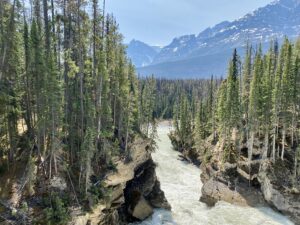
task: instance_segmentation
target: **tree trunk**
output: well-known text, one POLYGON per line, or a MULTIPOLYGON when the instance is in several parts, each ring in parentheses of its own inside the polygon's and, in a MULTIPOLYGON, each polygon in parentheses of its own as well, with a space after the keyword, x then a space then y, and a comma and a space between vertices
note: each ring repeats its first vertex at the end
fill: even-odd
POLYGON ((8 158, 11 163, 14 161, 14 155, 17 149, 17 123, 15 116, 12 112, 8 112, 8 114, 10 114, 7 119, 9 120, 7 121, 8 127, 8 134, 10 147, 9 152, 9 156, 8 158))
POLYGON ((295 154, 294 169, 294 179, 297 179, 297 174, 298 160, 297 153, 298 149, 297 148, 295 154))
POLYGON ((254 132, 252 131, 250 131, 250 138, 248 146, 248 161, 251 161, 252 159, 253 150, 254 138, 254 132))
POLYGON ((248 148, 248 160, 249 176, 249 187, 251 183, 251 164, 253 151, 254 137, 254 132, 252 131, 250 131, 250 138, 248 148))
POLYGON ((281 160, 284 160, 285 147, 285 143, 286 133, 285 126, 283 127, 282 136, 282 149, 281 156, 281 160))
POLYGON ((99 94, 97 102, 98 101, 97 107, 98 113, 97 133, 97 141, 96 148, 97 148, 100 136, 101 128, 101 115, 102 99, 102 90, 103 82, 103 78, 101 75, 100 81, 99 94))
POLYGON ((276 127, 274 127, 273 141, 272 146, 272 159, 275 164, 276 158, 276 127))
POLYGON ((268 157, 269 141, 269 134, 267 129, 265 132, 265 134, 264 147, 264 151, 262 157, 263 160, 267 159, 268 157))
POLYGON ((128 159, 130 156, 129 152, 128 151, 128 146, 129 130, 130 121, 131 103, 131 93, 129 96, 129 103, 127 115, 127 123, 126 132, 125 147, 125 152, 127 156, 128 159))

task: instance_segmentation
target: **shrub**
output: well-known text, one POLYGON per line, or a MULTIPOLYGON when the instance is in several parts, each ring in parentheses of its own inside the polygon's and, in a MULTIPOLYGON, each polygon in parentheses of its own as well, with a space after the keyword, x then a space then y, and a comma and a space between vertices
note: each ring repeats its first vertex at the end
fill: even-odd
POLYGON ((66 225, 70 218, 68 211, 66 202, 61 199, 58 195, 54 194, 53 196, 50 196, 50 198, 45 200, 47 207, 44 211, 47 224, 50 225, 66 225))

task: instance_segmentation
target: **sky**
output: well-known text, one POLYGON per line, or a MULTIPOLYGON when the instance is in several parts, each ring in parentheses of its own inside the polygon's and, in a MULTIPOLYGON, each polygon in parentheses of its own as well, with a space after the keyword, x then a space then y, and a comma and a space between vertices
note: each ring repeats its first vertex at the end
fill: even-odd
POLYGON ((124 35, 124 42, 128 43, 133 39, 139 40, 151 45, 165 46, 171 42, 173 38, 188 34, 197 34, 208 27, 213 26, 225 20, 231 21, 239 18, 250 12, 273 1, 271 0, 106 0, 106 7, 108 12, 112 13, 116 18, 120 28, 121 33, 124 35))

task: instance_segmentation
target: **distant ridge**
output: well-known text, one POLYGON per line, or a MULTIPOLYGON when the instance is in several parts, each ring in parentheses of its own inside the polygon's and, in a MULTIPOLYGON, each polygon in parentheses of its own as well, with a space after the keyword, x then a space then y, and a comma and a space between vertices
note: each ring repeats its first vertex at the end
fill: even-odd
POLYGON ((159 47, 155 46, 150 46, 143 42, 137 40, 133 40, 128 44, 127 49, 127 54, 132 61, 135 66, 137 67, 141 67, 146 66, 151 64, 155 56, 159 53, 161 49, 159 47))

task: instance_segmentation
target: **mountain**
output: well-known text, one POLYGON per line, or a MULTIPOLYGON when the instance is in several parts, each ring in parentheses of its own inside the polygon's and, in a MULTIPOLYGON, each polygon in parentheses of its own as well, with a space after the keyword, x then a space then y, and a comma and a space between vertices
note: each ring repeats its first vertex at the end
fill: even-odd
POLYGON ((248 40, 254 45, 261 42, 266 49, 268 44, 273 39, 281 40, 286 36, 294 40, 300 33, 300 0, 277 0, 264 7, 258 9, 253 12, 248 14, 241 18, 231 22, 225 21, 211 28, 206 29, 197 35, 187 35, 176 38, 167 46, 162 49, 155 57, 150 65, 142 68, 138 68, 138 72, 142 75, 147 75, 154 74, 161 77, 207 77, 213 74, 218 76, 225 75, 228 61, 233 49, 236 48, 242 56, 246 44, 248 40))
POLYGON ((150 46, 143 42, 136 40, 132 40, 127 47, 127 53, 128 57, 132 60, 133 64, 137 67, 143 67, 151 64, 155 56, 160 52, 161 48, 157 46, 150 46))

